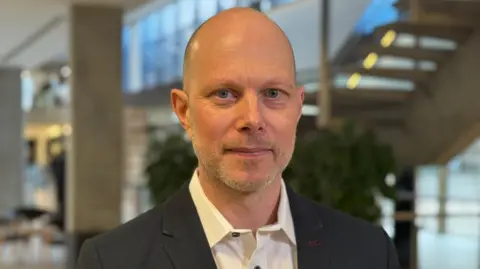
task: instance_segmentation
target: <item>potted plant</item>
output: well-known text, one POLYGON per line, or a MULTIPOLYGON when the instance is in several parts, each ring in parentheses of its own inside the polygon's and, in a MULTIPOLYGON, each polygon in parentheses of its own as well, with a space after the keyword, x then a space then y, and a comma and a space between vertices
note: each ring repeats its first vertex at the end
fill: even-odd
MULTIPOLYGON (((298 138, 294 154, 290 163, 283 175, 289 184, 300 193, 318 202, 372 222, 377 221, 381 215, 380 208, 376 199, 378 194, 391 198, 394 196, 394 189, 386 184, 385 179, 388 173, 394 172, 395 164, 391 148, 380 143, 372 132, 359 130, 361 129, 350 121, 340 131, 324 130, 313 131, 304 136, 298 138)), ((197 160, 190 142, 184 139, 182 135, 175 134, 162 141, 153 140, 148 151, 148 164, 146 171, 150 193, 155 203, 162 203, 190 178, 197 165, 197 160)))
POLYGON ((191 178, 193 172, 197 165, 197 159, 194 153, 191 143, 184 138, 184 136, 177 133, 168 135, 166 139, 161 140, 156 138, 152 138, 147 153, 147 166, 145 170, 149 192, 152 199, 155 204, 159 204, 163 202, 168 198, 186 182, 191 178))
POLYGON ((318 202, 360 218, 373 222, 378 221, 381 216, 381 209, 377 200, 378 195, 394 199, 395 188, 386 184, 385 180, 388 174, 395 172, 395 163, 392 149, 388 146, 380 143, 372 131, 362 129, 353 122, 349 121, 338 130, 326 129, 312 131, 297 139, 295 151, 291 161, 284 174, 284 178, 300 193, 318 202))

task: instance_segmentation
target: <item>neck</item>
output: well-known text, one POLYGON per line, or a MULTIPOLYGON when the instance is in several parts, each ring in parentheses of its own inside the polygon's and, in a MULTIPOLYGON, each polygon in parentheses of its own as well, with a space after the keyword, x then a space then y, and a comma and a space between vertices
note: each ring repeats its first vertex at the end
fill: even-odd
POLYGON ((251 193, 243 193, 230 188, 218 180, 208 178, 203 169, 199 168, 198 173, 199 181, 206 196, 217 209, 229 222, 235 229, 248 229, 255 231, 263 226, 277 222, 277 214, 280 197, 281 187, 281 179, 280 177, 261 189, 251 193))

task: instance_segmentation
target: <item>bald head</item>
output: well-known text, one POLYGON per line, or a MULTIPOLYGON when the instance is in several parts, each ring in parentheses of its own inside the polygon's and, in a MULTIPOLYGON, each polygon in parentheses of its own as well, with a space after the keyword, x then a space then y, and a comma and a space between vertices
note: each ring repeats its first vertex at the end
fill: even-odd
POLYGON ((214 199, 226 194, 228 202, 232 200, 231 192, 243 195, 236 198, 256 192, 272 192, 258 197, 278 197, 278 189, 281 185, 281 175, 293 153, 297 124, 301 116, 304 93, 303 87, 297 87, 295 79, 295 64, 291 45, 283 31, 272 21, 262 13, 246 8, 235 8, 223 12, 213 17, 202 25, 193 36, 188 45, 184 63, 183 90, 173 89, 171 95, 172 106, 179 120, 191 139, 199 165, 198 176, 207 188, 210 181, 214 199))
MULTIPOLYGON (((287 37, 281 28, 274 22, 264 14, 251 8, 232 8, 219 13, 203 23, 192 35, 187 45, 184 58, 184 74, 183 79, 184 85, 188 85, 190 80, 195 78, 195 74, 194 70, 199 67, 204 68, 206 55, 217 57, 228 57, 228 52, 235 53, 246 50, 256 50, 258 54, 262 49, 272 50, 278 53, 281 57, 291 67, 287 67, 295 74, 295 65, 293 49, 287 37), (223 52, 227 52, 222 55, 219 55, 223 52)), ((184 90, 188 90, 187 86, 184 90)))

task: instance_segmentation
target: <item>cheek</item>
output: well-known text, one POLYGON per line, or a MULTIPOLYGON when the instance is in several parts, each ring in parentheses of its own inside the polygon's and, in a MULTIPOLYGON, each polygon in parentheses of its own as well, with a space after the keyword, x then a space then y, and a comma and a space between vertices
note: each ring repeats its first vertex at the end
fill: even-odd
POLYGON ((195 113, 193 113, 193 119, 192 117, 193 123, 195 136, 206 143, 211 143, 215 141, 219 141, 221 137, 222 131, 222 125, 225 121, 215 113, 213 113, 204 107, 205 108, 200 108, 196 109, 195 113))
POLYGON ((275 131, 275 133, 279 139, 283 141, 291 139, 295 136, 297 125, 297 117, 294 113, 290 112, 284 113, 280 113, 272 112, 269 118, 270 127, 271 125, 275 131))

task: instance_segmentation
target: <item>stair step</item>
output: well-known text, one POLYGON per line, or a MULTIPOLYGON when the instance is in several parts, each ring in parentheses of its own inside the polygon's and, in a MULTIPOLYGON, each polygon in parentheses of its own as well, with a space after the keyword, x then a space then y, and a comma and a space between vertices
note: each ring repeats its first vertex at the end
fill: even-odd
MULTIPOLYGON (((445 0, 422 0, 421 4, 426 11, 431 12, 442 12, 447 14, 456 15, 464 15, 480 14, 480 2, 475 0, 471 1, 445 0)), ((404 11, 410 10, 410 0, 399 0, 393 5, 398 9, 404 11)))
POLYGON ((449 25, 434 23, 408 22, 410 21, 399 21, 393 23, 387 24, 379 27, 375 30, 375 34, 382 36, 390 30, 392 30, 398 33, 407 34, 411 34, 415 36, 423 36, 434 37, 444 39, 452 40, 456 42, 462 43, 470 36, 473 31, 471 27, 466 26, 454 25, 449 25))
MULTIPOLYGON (((350 106, 378 106, 383 105, 392 106, 400 104, 403 104, 410 99, 412 92, 408 91, 403 91, 384 89, 376 89, 360 88, 353 90, 345 88, 336 88, 331 91, 333 105, 350 106)), ((305 104, 313 105, 317 104, 317 93, 315 92, 305 93, 305 104)))
POLYGON ((453 51, 433 49, 417 48, 399 47, 395 47, 391 46, 386 48, 376 44, 370 44, 372 45, 365 46, 359 49, 359 53, 363 56, 365 56, 372 52, 376 53, 380 56, 391 56, 403 58, 407 58, 415 60, 419 60, 432 61, 438 63, 443 61, 447 58, 452 55, 453 51))
POLYGON ((356 65, 352 65, 341 69, 341 73, 351 73, 349 74, 358 73, 365 76, 381 77, 394 79, 407 80, 412 81, 418 83, 426 83, 435 72, 436 71, 413 69, 391 68, 377 68, 367 69, 360 67, 356 65))

